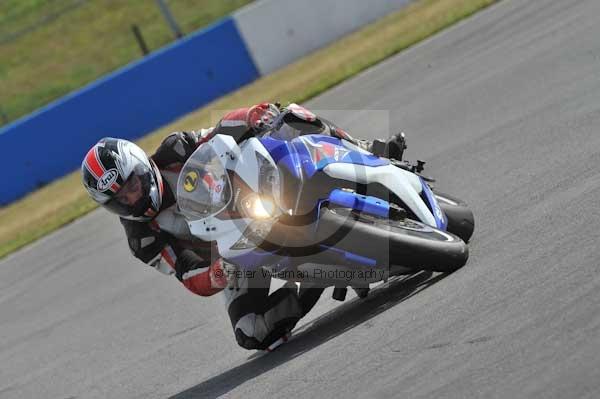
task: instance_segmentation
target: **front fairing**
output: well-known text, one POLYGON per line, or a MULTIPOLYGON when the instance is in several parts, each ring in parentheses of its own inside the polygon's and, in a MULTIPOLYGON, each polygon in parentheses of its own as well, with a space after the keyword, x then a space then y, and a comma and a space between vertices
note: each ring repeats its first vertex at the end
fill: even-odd
POLYGON ((280 170, 283 201, 294 215, 306 215, 313 211, 319 202, 328 197, 332 190, 339 188, 345 188, 380 198, 387 201, 398 199, 419 221, 444 230, 447 224, 446 219, 428 185, 418 175, 394 166, 386 159, 377 157, 345 140, 319 134, 311 134, 295 137, 290 140, 277 140, 270 137, 261 138, 260 142, 269 152, 280 170))
POLYGON ((200 146, 185 163, 180 174, 177 185, 177 201, 180 212, 186 217, 191 234, 205 241, 217 241, 220 247, 225 247, 229 241, 238 239, 246 227, 251 221, 241 218, 230 217, 229 212, 235 198, 235 193, 231 184, 231 174, 241 171, 254 187, 258 187, 258 178, 255 167, 249 166, 256 163, 255 157, 246 157, 231 136, 218 135, 200 146))

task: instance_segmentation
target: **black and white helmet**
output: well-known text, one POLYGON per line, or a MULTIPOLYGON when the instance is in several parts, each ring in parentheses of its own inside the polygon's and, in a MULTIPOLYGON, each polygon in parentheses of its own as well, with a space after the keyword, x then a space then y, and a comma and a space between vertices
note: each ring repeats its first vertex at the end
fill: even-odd
POLYGON ((163 189, 162 178, 157 167, 141 148, 127 140, 111 138, 103 138, 89 150, 82 163, 82 176, 83 184, 94 201, 110 211, 124 218, 139 221, 149 221, 159 212, 162 201, 163 189))

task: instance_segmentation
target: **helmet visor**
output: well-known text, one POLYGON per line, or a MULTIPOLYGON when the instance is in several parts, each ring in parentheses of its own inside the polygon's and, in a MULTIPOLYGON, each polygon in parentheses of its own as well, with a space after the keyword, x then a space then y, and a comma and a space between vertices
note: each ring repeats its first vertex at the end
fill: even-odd
POLYGON ((107 203, 103 204, 105 208, 114 213, 124 217, 138 217, 143 216, 151 204, 150 192, 154 182, 152 171, 147 166, 139 164, 135 167, 133 171, 118 191, 107 203))

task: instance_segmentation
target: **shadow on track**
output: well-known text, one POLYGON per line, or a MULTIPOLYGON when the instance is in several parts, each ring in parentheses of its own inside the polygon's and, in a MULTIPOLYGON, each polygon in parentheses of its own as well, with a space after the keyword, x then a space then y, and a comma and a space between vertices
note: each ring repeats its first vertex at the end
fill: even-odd
POLYGON ((315 348, 350 329, 372 318, 386 310, 402 302, 446 277, 446 274, 440 274, 433 277, 431 272, 421 272, 414 275, 391 279, 387 283, 373 288, 366 299, 353 298, 309 323, 295 330, 292 339, 272 353, 264 353, 258 352, 249 357, 248 361, 221 374, 213 377, 197 385, 169 398, 170 399, 214 398, 225 394, 238 386, 291 360, 298 356, 315 348))

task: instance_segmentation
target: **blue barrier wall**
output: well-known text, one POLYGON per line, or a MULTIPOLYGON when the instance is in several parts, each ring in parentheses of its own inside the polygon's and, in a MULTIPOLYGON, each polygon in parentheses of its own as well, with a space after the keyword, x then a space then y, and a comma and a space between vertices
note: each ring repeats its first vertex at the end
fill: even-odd
POLYGON ((4 178, 0 187, 0 205, 4 205, 49 182, 77 168, 89 148, 101 137, 110 136, 134 139, 256 79, 258 72, 232 19, 228 18, 207 28, 83 88, 0 130, 0 169, 4 178))

